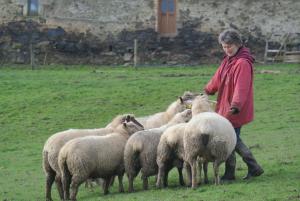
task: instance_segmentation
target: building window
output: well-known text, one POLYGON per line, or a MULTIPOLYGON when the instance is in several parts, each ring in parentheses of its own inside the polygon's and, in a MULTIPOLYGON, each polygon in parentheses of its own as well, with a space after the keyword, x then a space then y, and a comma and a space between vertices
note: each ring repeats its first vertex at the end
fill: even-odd
POLYGON ((27 12, 29 16, 33 16, 38 15, 38 0, 28 0, 28 12, 27 12))
POLYGON ((167 14, 167 12, 172 13, 176 12, 175 11, 175 9, 174 0, 162 0, 161 3, 161 10, 162 14, 167 14))

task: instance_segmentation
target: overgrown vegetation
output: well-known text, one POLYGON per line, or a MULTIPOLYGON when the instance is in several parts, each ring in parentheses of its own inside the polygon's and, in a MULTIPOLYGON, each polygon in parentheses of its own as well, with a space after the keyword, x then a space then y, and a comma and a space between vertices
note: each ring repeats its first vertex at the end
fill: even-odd
MULTIPOLYGON (((95 67, 45 67, 33 71, 27 66, 3 67, 0 71, 0 196, 1 201, 44 200, 45 177, 42 168, 42 149, 45 141, 53 133, 71 128, 91 128, 102 127, 112 119, 115 115, 123 113, 133 113, 137 116, 142 116, 165 110, 167 106, 186 90, 200 91, 216 70, 215 66, 188 67, 140 68, 136 70, 122 67, 111 68, 95 67)), ((91 191, 81 186, 78 196, 78 200, 150 200, 172 201, 177 200, 213 200, 237 200, 241 201, 258 200, 300 200, 300 176, 299 172, 300 162, 300 94, 300 64, 281 64, 269 66, 256 66, 255 77, 255 121, 242 128, 242 137, 247 145, 251 147, 254 154, 265 170, 265 174, 248 182, 241 179, 247 171, 245 164, 238 157, 237 178, 236 182, 214 187, 211 164, 209 170, 211 184, 201 186, 195 190, 179 187, 177 172, 172 170, 169 178, 170 188, 159 190, 154 187, 154 178, 150 178, 150 191, 142 191, 142 185, 139 177, 135 181, 136 194, 118 193, 116 181, 108 196, 104 196, 102 191, 97 188, 91 191)), ((55 187, 53 187, 53 197, 58 200, 58 195, 55 187)), ((125 176, 124 183, 127 191, 127 180, 125 176)))

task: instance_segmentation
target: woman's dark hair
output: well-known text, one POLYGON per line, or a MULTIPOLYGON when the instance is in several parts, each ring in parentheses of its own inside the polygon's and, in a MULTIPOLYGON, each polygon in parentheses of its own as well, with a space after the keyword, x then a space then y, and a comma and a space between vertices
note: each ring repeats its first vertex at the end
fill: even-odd
POLYGON ((227 44, 231 44, 242 45, 243 43, 240 35, 239 32, 233 29, 229 29, 225 30, 221 33, 220 33, 218 38, 219 44, 223 43, 227 44))

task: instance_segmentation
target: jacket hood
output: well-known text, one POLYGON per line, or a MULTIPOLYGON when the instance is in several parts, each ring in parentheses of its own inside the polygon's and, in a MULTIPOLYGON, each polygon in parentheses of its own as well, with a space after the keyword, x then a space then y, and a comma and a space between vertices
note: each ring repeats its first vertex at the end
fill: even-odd
POLYGON ((255 60, 253 56, 251 54, 249 49, 243 46, 241 47, 240 47, 236 54, 233 56, 231 57, 237 59, 243 58, 249 61, 249 63, 251 63, 252 64, 255 60))

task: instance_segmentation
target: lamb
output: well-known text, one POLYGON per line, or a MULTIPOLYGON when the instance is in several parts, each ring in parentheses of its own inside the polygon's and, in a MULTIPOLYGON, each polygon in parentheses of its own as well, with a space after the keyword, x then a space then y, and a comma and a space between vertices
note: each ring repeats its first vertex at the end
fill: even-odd
MULTIPOLYGON (((184 111, 175 115, 171 121, 167 124, 161 127, 142 131, 136 133, 130 137, 126 144, 124 154, 125 170, 128 177, 129 182, 129 186, 128 191, 131 192, 133 191, 133 181, 141 169, 143 184, 143 188, 144 190, 148 189, 148 177, 157 174, 158 168, 156 162, 156 158, 157 146, 159 142, 160 138, 163 132, 169 127, 176 124, 189 121, 191 118, 191 111, 192 110, 188 109, 184 111)), ((182 176, 180 179, 182 180, 182 176)))
POLYGON ((58 160, 62 181, 64 193, 64 199, 76 200, 76 196, 80 185, 89 178, 103 178, 105 181, 104 194, 108 194, 108 189, 111 178, 117 175, 119 180, 119 191, 123 193, 123 185, 122 181, 124 173, 125 172, 123 159, 124 155, 124 147, 130 135, 138 131, 143 130, 143 127, 132 122, 128 122, 118 126, 114 133, 104 136, 89 136, 81 138, 77 138, 70 141, 64 145, 59 154, 58 160))
POLYGON ((236 135, 234 129, 232 125, 227 119, 216 113, 212 112, 206 112, 195 115, 187 124, 185 128, 183 140, 184 144, 185 156, 185 160, 191 168, 192 188, 197 188, 197 158, 200 156, 205 165, 208 162, 213 162, 214 173, 215 179, 215 183, 217 186, 220 182, 219 175, 219 168, 220 164, 226 160, 235 148, 236 142, 236 135))
POLYGON ((192 102, 199 94, 188 91, 186 91, 185 93, 174 102, 171 104, 169 106, 165 112, 156 113, 156 114, 144 117, 140 117, 136 119, 143 124, 145 128, 145 129, 156 128, 168 123, 174 116, 176 114, 185 110, 185 109, 189 108, 192 102))
MULTIPOLYGON (((187 123, 181 123, 168 128, 161 136, 157 150, 157 154, 158 176, 156 185, 158 188, 167 186, 167 182, 168 172, 166 172, 166 169, 171 169, 175 164, 178 166, 183 166, 184 160, 184 150, 183 139, 185 127, 187 123)), ((209 100, 207 95, 201 93, 200 95, 196 97, 192 103, 192 115, 194 116, 202 112, 206 112, 213 111, 212 105, 210 100, 209 100)), ((180 181, 180 185, 184 185, 184 181, 180 181)))
POLYGON ((46 142, 43 149, 43 169, 45 173, 46 177, 46 200, 52 200, 51 195, 51 188, 54 181, 55 180, 58 191, 61 199, 63 199, 63 194, 61 180, 59 175, 58 159, 58 155, 60 150, 67 141, 80 137, 94 135, 105 135, 114 132, 117 127, 121 124, 126 121, 132 121, 136 122, 133 115, 129 115, 125 114, 126 115, 119 115, 113 119, 113 121, 104 128, 94 129, 72 129, 56 133, 49 138, 46 142))

